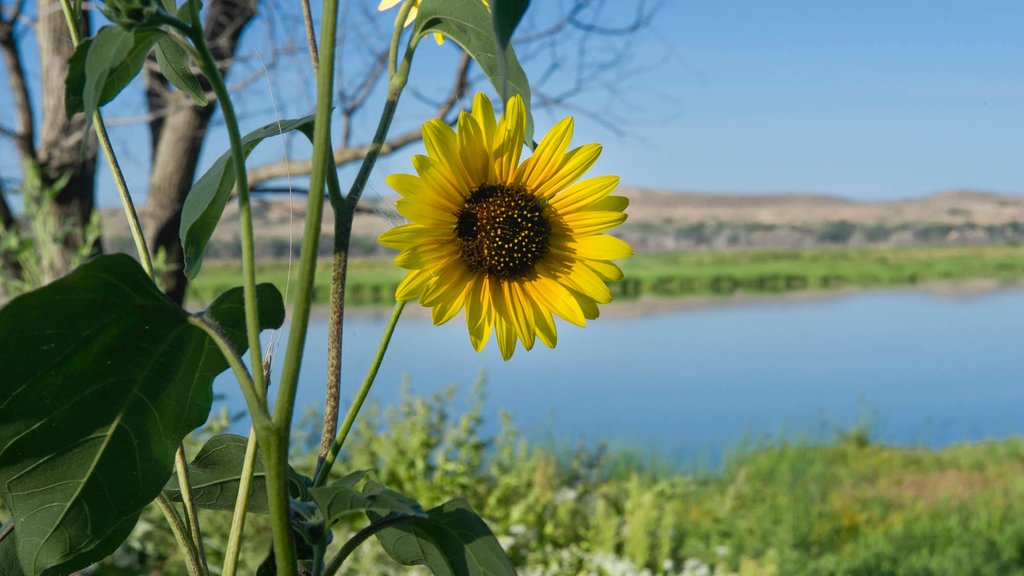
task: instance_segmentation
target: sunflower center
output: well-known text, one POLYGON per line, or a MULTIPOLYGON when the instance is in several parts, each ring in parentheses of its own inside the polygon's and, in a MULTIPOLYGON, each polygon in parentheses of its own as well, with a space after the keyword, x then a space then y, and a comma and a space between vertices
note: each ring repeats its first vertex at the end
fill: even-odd
POLYGON ((460 242, 460 256, 473 272, 481 271, 503 280, 522 278, 532 272, 534 266, 548 250, 549 245, 550 225, 543 212, 543 205, 538 199, 521 187, 487 184, 479 187, 472 192, 458 214, 455 232, 460 242))

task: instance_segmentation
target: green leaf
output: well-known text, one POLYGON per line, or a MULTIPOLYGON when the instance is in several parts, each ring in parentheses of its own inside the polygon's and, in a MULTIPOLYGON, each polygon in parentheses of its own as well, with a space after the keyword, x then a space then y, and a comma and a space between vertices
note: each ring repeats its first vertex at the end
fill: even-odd
POLYGON ((529 6, 529 0, 492 0, 490 7, 498 58, 501 84, 503 88, 507 86, 508 71, 507 62, 507 54, 512 36, 529 6))
POLYGON ((110 101, 120 93, 142 69, 147 55, 157 41, 165 33, 152 29, 139 30, 130 32, 115 26, 104 26, 95 36, 80 43, 69 60, 68 72, 65 81, 65 112, 69 118, 77 112, 86 112, 87 122, 91 121, 92 112, 110 101))
MULTIPOLYGON (((182 218, 179 232, 184 252, 184 271, 188 278, 193 279, 199 272, 206 247, 229 199, 231 191, 235 183, 235 173, 230 150, 219 157, 209 169, 199 178, 187 196, 182 209, 182 218)), ((242 140, 244 154, 247 156, 261 141, 269 137, 295 130, 300 131, 312 140, 314 116, 310 115, 302 118, 271 123, 244 136, 242 140)))
POLYGON ((496 42, 499 52, 507 48, 514 32, 529 6, 529 0, 490 0, 490 7, 492 18, 492 24, 496 42))
MULTIPOLYGON (((229 434, 219 434, 207 441, 189 465, 189 478, 192 484, 194 504, 200 508, 227 511, 233 511, 238 492, 240 477, 247 445, 247 438, 229 434)), ((254 513, 268 513, 265 474, 261 459, 257 458, 255 464, 252 484, 247 509, 254 513)), ((164 489, 164 494, 174 501, 181 501, 181 495, 176 476, 172 476, 164 489)))
MULTIPOLYGON (((247 349, 247 337, 245 329, 244 287, 235 287, 224 292, 213 301, 206 310, 197 314, 210 320, 219 326, 236 351, 240 353, 247 349)), ((283 325, 286 312, 281 294, 272 283, 261 283, 256 285, 256 296, 260 329, 275 329, 283 325)))
POLYGON ((362 492, 353 487, 366 473, 356 472, 333 482, 328 485, 310 489, 309 494, 320 510, 326 520, 327 527, 332 525, 346 515, 371 511, 381 515, 397 514, 426 517, 426 513, 415 499, 389 489, 379 484, 370 482, 362 492))
POLYGON ((156 59, 164 76, 177 88, 190 96, 195 103, 201 106, 207 104, 206 95, 198 80, 189 67, 189 53, 170 36, 164 36, 157 41, 156 50, 156 59))
POLYGON ((0 540, 0 574, 7 576, 25 576, 21 568, 17 555, 14 531, 10 530, 0 540))
MULTIPOLYGON (((5 372, 0 382, 0 495, 15 521, 19 561, 26 574, 66 574, 108 556, 129 535, 143 507, 159 494, 171 473, 175 451, 184 436, 205 422, 212 404, 212 379, 228 365, 206 333, 188 322, 188 314, 159 291, 135 260, 122 254, 98 257, 56 282, 10 301, 0 312, 0 364, 5 372)), ((234 318, 231 305, 208 312, 222 322, 234 318)), ((260 315, 280 324, 281 314, 260 315)), ((239 326, 222 326, 230 333, 240 330, 239 326)))
MULTIPOLYGON (((235 506, 248 438, 236 435, 219 434, 207 441, 189 465, 189 475, 193 490, 194 503, 199 508, 232 512, 235 506)), ((247 511, 263 515, 269 513, 266 490, 266 474, 257 451, 247 511)), ((289 467, 290 490, 292 497, 300 498, 304 483, 303 477, 289 467)), ((181 501, 181 491, 175 474, 166 483, 164 493, 170 500, 181 501)))
MULTIPOLYGON (((428 511, 428 518, 412 518, 378 532, 377 537, 385 551, 395 560, 404 566, 421 565, 428 567, 435 576, 516 576, 515 568, 488 527, 470 507, 464 499, 458 498, 428 511)), ((382 522, 383 518, 371 512, 367 514, 373 523, 382 522)))
MULTIPOLYGON (((528 80, 511 46, 501 53, 498 49, 499 45, 490 11, 478 0, 421 0, 413 34, 421 36, 431 33, 441 33, 461 46, 477 63, 493 84, 504 102, 516 94, 523 98, 527 114, 527 121, 525 143, 532 145, 534 127, 531 106, 530 90, 528 80)), ((508 10, 502 9, 503 14, 508 10)))

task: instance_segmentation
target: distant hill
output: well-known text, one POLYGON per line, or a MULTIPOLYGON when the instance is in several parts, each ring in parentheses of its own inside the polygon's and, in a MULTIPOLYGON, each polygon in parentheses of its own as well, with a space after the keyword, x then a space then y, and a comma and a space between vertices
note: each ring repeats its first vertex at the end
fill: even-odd
MULTIPOLYGON (((616 232, 642 250, 662 250, 746 247, 790 247, 830 245, 980 243, 1024 241, 1024 197, 973 190, 951 190, 916 199, 878 202, 856 201, 835 196, 812 194, 776 194, 754 195, 654 190, 624 187, 616 193, 630 197, 629 221, 616 232)), ((298 195, 290 204, 285 198, 263 196, 254 200, 258 251, 268 256, 281 256, 298 250, 305 213, 305 199, 298 195), (293 222, 293 240, 289 240, 289 221, 293 222)), ((374 240, 382 232, 404 220, 394 210, 394 199, 365 199, 354 226, 354 251, 359 254, 384 253, 374 240)), ((211 257, 237 258, 238 230, 237 205, 230 204, 211 242, 211 257)), ((106 244, 113 249, 130 249, 127 228, 120 210, 107 210, 102 214, 106 244)), ((326 205, 322 237, 331 238, 331 212, 326 205)), ((329 241, 321 243, 323 253, 329 253, 329 241)))
POLYGON ((659 191, 625 187, 618 192, 631 198, 630 220, 634 222, 656 222, 668 219, 685 223, 708 222, 774 224, 778 225, 815 224, 841 220, 861 224, 885 224, 890 225, 932 223, 963 224, 969 222, 982 225, 1024 222, 1024 197, 971 190, 951 190, 916 199, 878 202, 856 201, 830 195, 791 194, 749 195, 659 191))

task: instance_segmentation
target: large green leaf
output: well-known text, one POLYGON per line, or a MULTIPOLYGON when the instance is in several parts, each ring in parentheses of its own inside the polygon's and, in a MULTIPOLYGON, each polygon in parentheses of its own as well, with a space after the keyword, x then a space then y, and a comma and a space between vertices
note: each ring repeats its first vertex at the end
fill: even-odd
MULTIPOLYGON (((394 560, 406 566, 421 565, 428 567, 435 576, 516 576, 515 568, 490 530, 463 498, 458 498, 428 511, 428 518, 411 518, 393 526, 385 528, 377 533, 378 539, 384 549, 394 560)), ((381 522, 385 518, 370 511, 368 515, 373 523, 381 522)))
MULTIPOLYGON (((216 162, 202 175, 189 192, 182 209, 182 218, 179 231, 185 259, 184 272, 190 279, 195 278, 200 269, 206 246, 210 239, 228 201, 235 182, 234 164, 229 150, 218 158, 216 162)), ((244 152, 246 156, 263 140, 269 137, 297 130, 312 139, 314 123, 314 115, 302 118, 271 123, 244 136, 242 140, 244 152)))
POLYGON ((503 53, 499 52, 491 14, 479 0, 421 0, 413 34, 421 36, 431 33, 440 33, 457 43, 473 58, 488 77, 504 101, 517 94, 523 98, 527 110, 526 144, 532 145, 534 128, 530 102, 530 91, 528 79, 510 45, 503 53))
POLYGON ((4 576, 25 576, 22 570, 17 556, 15 536, 12 529, 4 535, 0 540, 0 573, 4 576))
POLYGON ((341 478, 328 485, 310 489, 309 493, 326 520, 326 525, 330 526, 346 515, 371 511, 381 515, 396 514, 426 517, 426 513, 415 499, 389 489, 379 484, 370 482, 362 492, 353 487, 365 473, 357 472, 341 478))
POLYGON ((147 55, 163 33, 158 30, 148 29, 131 32, 115 26, 105 26, 93 37, 81 42, 69 60, 67 75, 65 79, 65 111, 68 117, 78 112, 86 112, 87 121, 91 121, 92 112, 110 101, 125 88, 142 69, 147 55))
MULTIPOLYGON (((174 454, 183 437, 206 420, 212 402, 212 379, 228 365, 206 333, 188 322, 188 314, 161 293, 134 260, 124 255, 101 256, 52 284, 12 300, 0 312, 0 468, 0 495, 16 525, 18 557, 26 574, 66 574, 107 556, 127 537, 144 506, 159 494, 171 473, 174 454)), ((216 301, 207 314, 222 324, 234 321, 241 294, 236 289, 216 301)), ((283 319, 282 302, 264 289, 265 327, 278 327, 283 319)), ((240 332, 239 326, 223 326, 229 334, 240 332)))
POLYGON ((490 5, 492 24, 497 51, 501 85, 503 89, 507 86, 508 72, 507 61, 511 38, 525 13, 529 5, 529 0, 491 0, 490 5))
POLYGON ((507 49, 514 31, 518 26, 529 5, 529 0, 490 0, 490 8, 495 39, 499 52, 507 49))

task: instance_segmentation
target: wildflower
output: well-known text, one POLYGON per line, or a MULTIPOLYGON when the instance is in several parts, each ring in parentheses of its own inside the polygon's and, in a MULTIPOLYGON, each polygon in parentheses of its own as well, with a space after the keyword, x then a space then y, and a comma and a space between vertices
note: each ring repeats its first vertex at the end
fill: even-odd
MULTIPOLYGON (((406 27, 410 25, 415 19, 418 13, 420 0, 415 0, 413 6, 409 12, 403 26, 406 27)), ((378 11, 385 11, 401 3, 403 0, 381 0, 378 6, 378 11)), ((440 45, 444 43, 444 36, 438 32, 433 35, 437 44, 440 45)), ((485 7, 489 8, 489 0, 481 0, 485 7)))
POLYGON ((418 175, 394 174, 386 180, 401 196, 396 209, 412 222, 383 233, 379 243, 400 250, 394 262, 409 271, 396 290, 396 299, 415 300, 430 308, 436 326, 448 321, 464 308, 471 341, 477 351, 483 350, 493 329, 503 358, 510 359, 518 341, 529 351, 537 338, 548 347, 556 346, 556 330, 551 313, 579 326, 599 316, 598 304, 612 301, 606 282, 621 279, 622 271, 611 261, 632 255, 630 245, 603 232, 625 221, 626 197, 610 195, 620 180, 612 175, 577 181, 598 159, 602 146, 592 143, 568 151, 573 129, 572 116, 559 121, 542 140, 531 157, 520 163, 526 123, 526 109, 519 95, 510 99, 498 123, 487 96, 477 94, 471 113, 461 112, 455 132, 440 118, 425 122, 422 135, 428 153, 411 158, 418 175))

